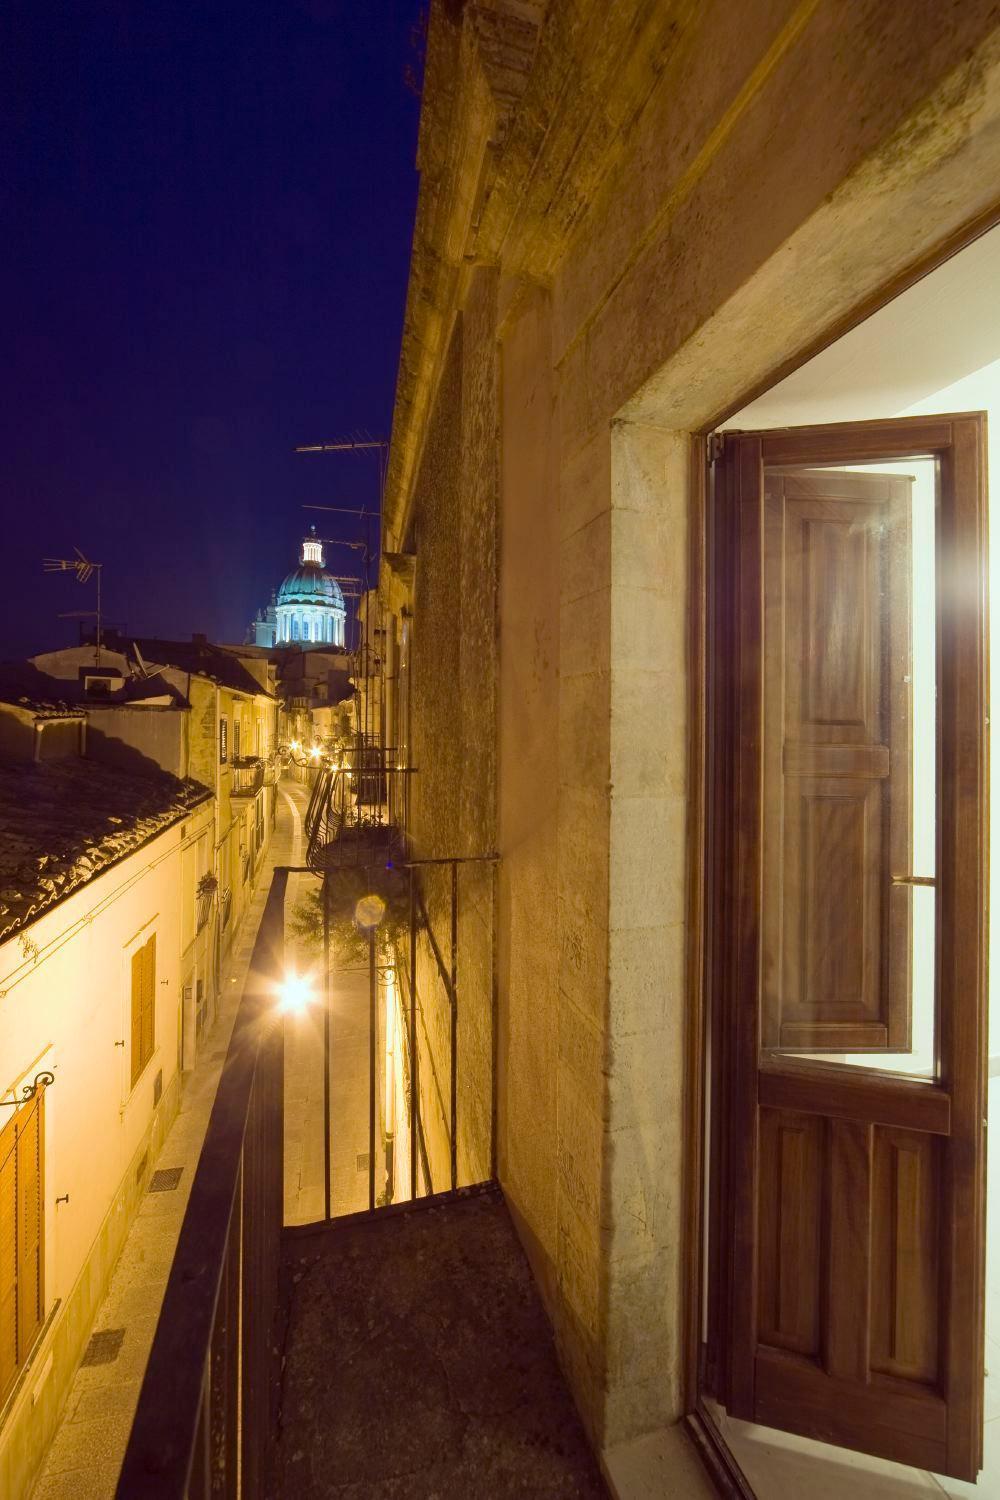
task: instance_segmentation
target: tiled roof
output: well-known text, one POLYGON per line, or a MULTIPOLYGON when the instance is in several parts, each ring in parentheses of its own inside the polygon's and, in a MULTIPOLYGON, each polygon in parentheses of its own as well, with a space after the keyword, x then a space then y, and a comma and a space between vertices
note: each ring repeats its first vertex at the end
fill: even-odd
POLYGON ((67 702, 66 690, 69 685, 40 672, 29 663, 0 663, 0 704, 7 704, 32 714, 37 718, 83 717, 80 706, 67 702))
POLYGON ((250 696, 255 695, 273 696, 263 688, 231 650, 204 641, 175 641, 140 637, 135 640, 147 664, 173 667, 179 670, 204 676, 224 687, 250 696))
POLYGON ((0 762, 0 926, 0 943, 126 855, 132 853, 211 796, 210 790, 193 780, 180 780, 166 773, 139 775, 90 759, 69 757, 37 764, 0 762))
POLYGON ((45 672, 31 661, 0 663, 0 704, 8 703, 35 713, 37 717, 81 717, 92 708, 119 708, 124 705, 141 703, 150 698, 169 696, 179 709, 188 706, 179 691, 156 675, 146 678, 125 678, 120 685, 113 680, 107 697, 97 697, 88 693, 82 680, 78 678, 59 678, 45 672))

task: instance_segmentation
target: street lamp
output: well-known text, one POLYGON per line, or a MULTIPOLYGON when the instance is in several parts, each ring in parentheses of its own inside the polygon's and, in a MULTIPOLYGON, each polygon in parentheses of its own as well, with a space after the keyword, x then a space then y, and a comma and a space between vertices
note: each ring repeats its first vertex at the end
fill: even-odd
POLYGON ((315 997, 311 981, 308 976, 301 976, 292 972, 285 977, 278 990, 278 1009, 287 1014, 302 1014, 315 997))

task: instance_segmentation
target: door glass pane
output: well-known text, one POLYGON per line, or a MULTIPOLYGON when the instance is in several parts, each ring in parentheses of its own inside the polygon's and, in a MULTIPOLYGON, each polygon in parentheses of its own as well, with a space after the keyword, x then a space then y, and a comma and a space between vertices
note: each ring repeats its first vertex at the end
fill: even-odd
POLYGON ((936 668, 935 546, 936 464, 928 458, 884 464, 765 471, 763 559, 764 647, 762 998, 762 1048, 929 1077, 935 1072, 936 668))

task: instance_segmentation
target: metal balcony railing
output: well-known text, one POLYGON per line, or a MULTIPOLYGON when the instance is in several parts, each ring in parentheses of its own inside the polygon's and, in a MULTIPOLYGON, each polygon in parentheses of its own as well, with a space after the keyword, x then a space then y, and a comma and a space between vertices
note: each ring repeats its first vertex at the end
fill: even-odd
POLYGON ((233 760, 230 797, 252 797, 264 786, 265 770, 264 761, 257 757, 240 757, 233 760))
POLYGON ((360 743, 346 752, 340 761, 325 761, 317 773, 306 815, 307 863, 316 872, 350 865, 363 866, 400 853, 405 829, 409 780, 416 768, 395 765, 396 750, 360 743))

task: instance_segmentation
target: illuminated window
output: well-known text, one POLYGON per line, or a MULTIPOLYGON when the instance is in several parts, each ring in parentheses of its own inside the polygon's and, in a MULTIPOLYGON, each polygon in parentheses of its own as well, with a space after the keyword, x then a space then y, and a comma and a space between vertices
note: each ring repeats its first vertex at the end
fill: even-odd
POLYGON ((220 763, 225 764, 228 759, 228 720, 225 716, 221 716, 219 723, 219 755, 220 763))

